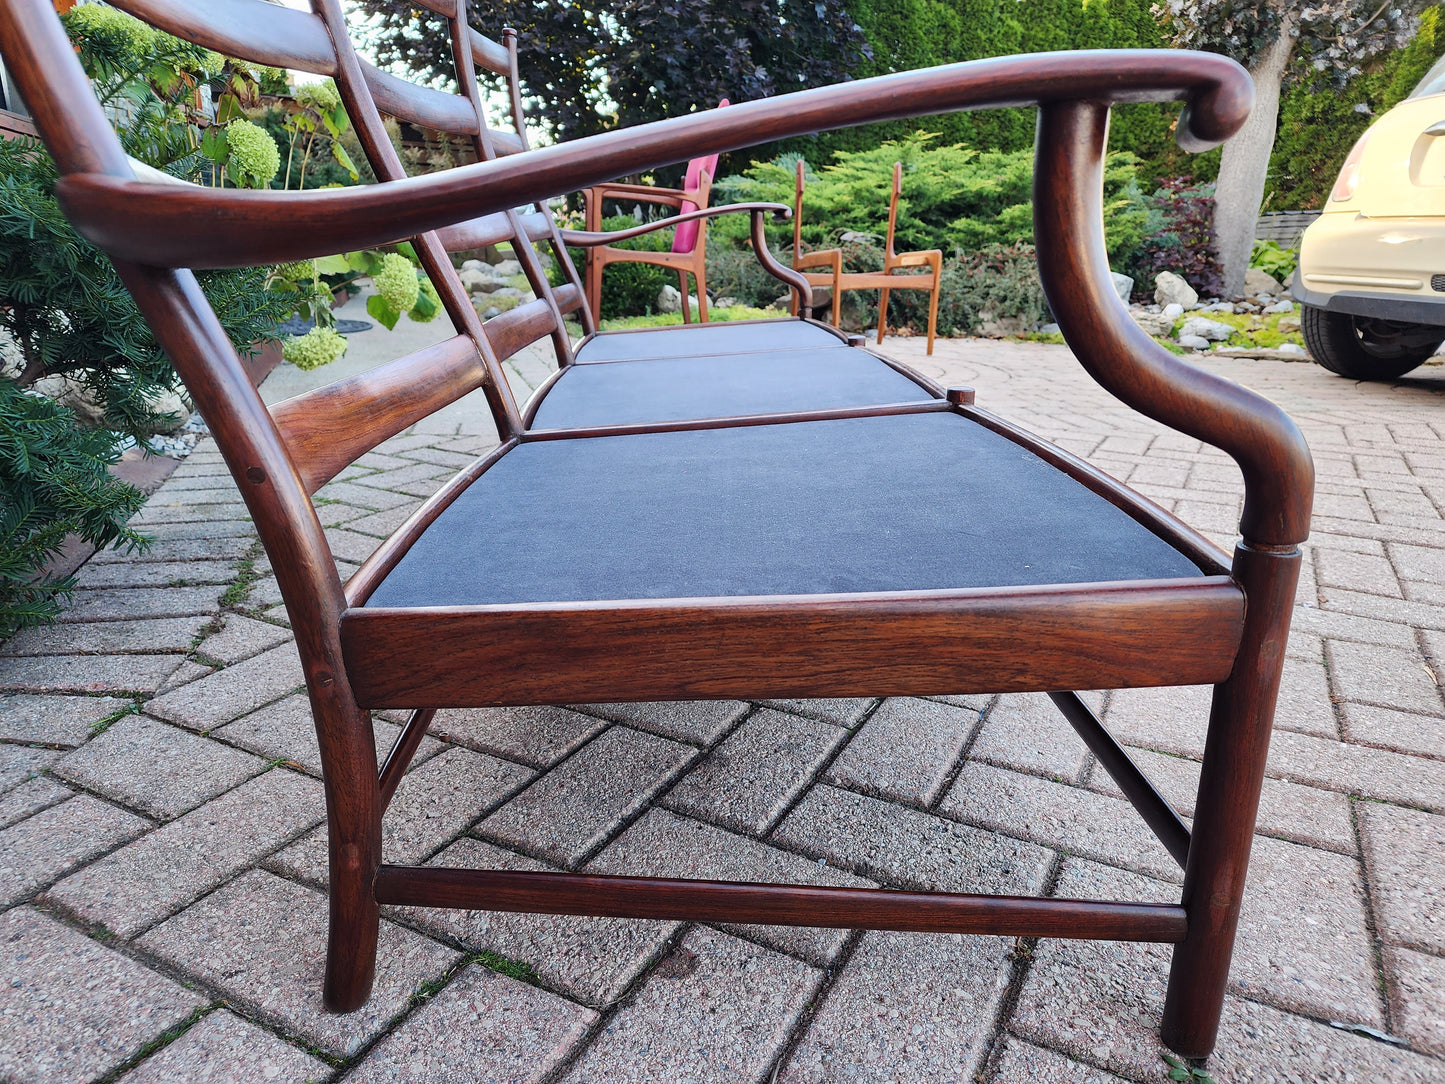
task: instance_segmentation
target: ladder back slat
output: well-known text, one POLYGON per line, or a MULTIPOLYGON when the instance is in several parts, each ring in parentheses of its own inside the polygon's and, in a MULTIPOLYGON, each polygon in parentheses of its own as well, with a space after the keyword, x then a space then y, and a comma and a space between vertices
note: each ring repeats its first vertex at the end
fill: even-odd
POLYGON ((206 0, 205 4, 190 0, 113 0, 113 6, 173 35, 236 58, 280 68, 292 68, 323 75, 335 75, 337 70, 336 52, 323 21, 314 14, 266 3, 261 0, 206 0))

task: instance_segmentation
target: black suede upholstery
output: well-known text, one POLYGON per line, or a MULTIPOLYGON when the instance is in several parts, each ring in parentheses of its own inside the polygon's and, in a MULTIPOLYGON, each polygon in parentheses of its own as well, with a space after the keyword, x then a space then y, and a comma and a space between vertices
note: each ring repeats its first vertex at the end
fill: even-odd
POLYGON ((840 334, 797 319, 754 323, 716 322, 636 331, 604 332, 587 341, 575 354, 575 361, 581 363, 733 353, 812 347, 839 346, 844 340, 840 334))
POLYGON ((370 606, 429 606, 615 599, 857 592, 1196 577, 1203 574, 1190 560, 1120 510, 1014 443, 954 414, 943 412, 523 443, 499 460, 444 511, 373 593, 370 606))
POLYGON ((570 366, 548 390, 533 421, 534 428, 591 426, 811 410, 933 400, 923 387, 866 352, 839 345, 822 349, 808 348, 718 356, 688 357, 570 366))

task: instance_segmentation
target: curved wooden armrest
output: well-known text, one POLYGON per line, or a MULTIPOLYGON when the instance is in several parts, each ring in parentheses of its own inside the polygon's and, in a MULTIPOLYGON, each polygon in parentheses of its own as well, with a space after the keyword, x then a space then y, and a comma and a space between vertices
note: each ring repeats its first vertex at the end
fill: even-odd
POLYGON ((749 213, 757 215, 771 211, 776 221, 787 221, 792 215, 791 209, 785 205, 759 202, 753 203, 726 205, 689 212, 622 230, 608 232, 563 230, 559 231, 565 244, 583 247, 591 247, 625 240, 686 222, 700 220, 730 213, 749 213))
POLYGON ((1313 467, 1309 450, 1298 428, 1280 408, 1259 394, 1188 363, 1165 350, 1136 324, 1112 286, 1103 232, 1102 206, 1103 174, 1108 118, 1107 106, 1097 102, 1052 103, 1041 109, 1037 134, 1033 202, 1038 270, 1049 302, 1066 341, 1090 375, 1107 390, 1143 414, 1222 449, 1238 463, 1244 476, 1246 497, 1240 526, 1246 546, 1291 553, 1308 535, 1313 488, 1313 467))
POLYGON ((1253 101, 1253 86, 1244 68, 1220 55, 1156 50, 1047 53, 976 61, 878 77, 687 115, 428 175, 370 186, 302 192, 202 189, 184 192, 103 173, 71 173, 57 183, 56 194, 76 227, 116 258, 152 265, 209 268, 277 263, 392 243, 430 230, 604 183, 613 178, 709 154, 831 128, 956 110, 1088 100, 1103 103, 1185 99, 1176 132, 1179 143, 1188 150, 1206 150, 1232 135, 1247 117, 1253 101))

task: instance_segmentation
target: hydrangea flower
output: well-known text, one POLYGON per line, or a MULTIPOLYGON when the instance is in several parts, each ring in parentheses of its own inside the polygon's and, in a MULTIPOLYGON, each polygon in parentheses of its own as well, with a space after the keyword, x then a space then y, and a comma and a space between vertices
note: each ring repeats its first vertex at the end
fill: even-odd
POLYGON ((406 257, 396 253, 388 253, 382 257, 382 267, 373 277, 373 282, 381 298, 397 313, 408 312, 416 306, 420 291, 420 284, 414 267, 406 257))
POLYGON ((327 79, 323 81, 303 84, 296 87, 294 95, 296 102, 311 107, 322 113, 332 113, 341 102, 340 94, 333 80, 327 79))
POLYGON ((69 35, 82 39, 94 39, 106 42, 110 48, 137 60, 149 54, 155 48, 158 32, 140 20, 128 14, 105 5, 88 4, 76 7, 66 14, 64 21, 69 35))
POLYGON ((419 309, 414 307, 410 313, 410 317, 413 321, 422 323, 429 322, 437 316, 441 310, 440 298, 434 286, 429 279, 419 279, 419 293, 431 300, 433 306, 428 315, 421 315, 419 309))
POLYGON ((246 120, 234 120, 226 128, 229 150, 227 166, 235 180, 244 186, 259 188, 268 185, 280 169, 279 151, 274 139, 261 127, 246 120))
POLYGON ((312 327, 305 335, 288 339, 283 345, 283 359, 300 369, 309 370, 331 363, 341 356, 347 348, 345 338, 332 327, 312 327))

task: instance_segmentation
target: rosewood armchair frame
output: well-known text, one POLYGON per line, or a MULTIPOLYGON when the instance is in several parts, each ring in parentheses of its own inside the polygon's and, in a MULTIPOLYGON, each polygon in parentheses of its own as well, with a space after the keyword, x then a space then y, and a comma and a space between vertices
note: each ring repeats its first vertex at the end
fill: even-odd
MULTIPOLYGON (((864 928, 1158 941, 1176 945, 1162 1028, 1165 1042, 1185 1056, 1206 1056, 1214 1045, 1239 911, 1312 488, 1312 463, 1298 430, 1271 402, 1169 355, 1135 325, 1111 288, 1101 227, 1102 165, 1111 103, 1184 99, 1178 139, 1190 151, 1217 145, 1241 126, 1253 102, 1247 74, 1222 57, 1184 52, 1047 54, 973 62, 822 88, 528 151, 510 32, 497 44, 468 27, 468 0, 419 0, 447 22, 462 93, 413 86, 367 65, 353 50, 338 0, 313 0, 309 14, 250 0, 113 0, 163 29, 244 59, 334 76, 382 184, 302 193, 233 191, 137 181, 90 90, 48 0, 0 0, 4 56, 62 173, 56 192, 76 225, 109 254, 211 427, 269 554, 294 627, 323 759, 329 830, 331 927, 323 998, 333 1011, 354 1011, 370 996, 381 904, 864 928), (952 110, 1027 105, 1039 107, 1034 196, 1041 278, 1065 337, 1092 377, 1135 410, 1230 453, 1244 473, 1243 537, 1231 557, 1116 481, 980 408, 965 388, 927 402, 807 413, 806 418, 952 412, 1023 446, 1168 541, 1204 572, 1193 579, 891 592, 396 608, 363 605, 410 545, 491 464, 528 442, 791 421, 783 414, 569 430, 531 428, 501 373, 501 361, 527 343, 550 336, 564 370, 574 359, 562 316, 576 312, 590 338, 596 324, 544 199, 666 164, 822 129, 952 110), (1173 905, 394 866, 382 862, 380 819, 437 707, 577 701, 911 694, 1047 690, 1184 870, 1183 898, 1173 905), (458 335, 424 351, 268 409, 253 389, 189 269, 295 260, 412 239, 458 335), (357 456, 458 397, 483 390, 503 442, 434 495, 343 585, 310 497, 357 456), (1187 829, 1072 689, 1207 683, 1216 684, 1193 830, 1187 829), (511 239, 539 299, 483 324, 460 287, 446 251, 511 239), (442 174, 406 179, 381 126, 382 112, 471 137, 483 161, 442 174), (475 66, 510 79, 517 133, 493 132, 484 121, 475 66), (415 709, 378 773, 369 709, 415 709), (551 290, 532 242, 552 244, 567 281, 551 290)), ((774 273, 793 287, 808 318, 808 283, 781 266, 774 273)), ((769 207, 748 206, 757 242, 769 207)))

